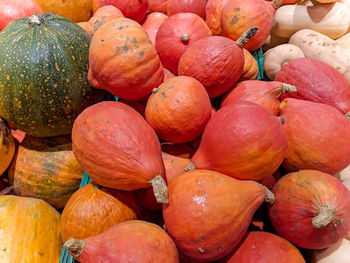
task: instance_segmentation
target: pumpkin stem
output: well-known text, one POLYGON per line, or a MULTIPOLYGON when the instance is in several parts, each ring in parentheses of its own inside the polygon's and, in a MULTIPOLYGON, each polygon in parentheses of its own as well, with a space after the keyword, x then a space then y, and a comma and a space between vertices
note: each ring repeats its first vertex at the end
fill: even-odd
POLYGON ((284 0, 273 0, 271 3, 271 4, 274 9, 278 9, 281 5, 283 1, 284 0))
POLYGON ((289 93, 296 93, 297 91, 296 87, 293 85, 288 84, 286 83, 282 83, 282 86, 281 91, 277 96, 276 98, 279 99, 282 94, 289 93))
POLYGON ((64 245, 75 257, 79 258, 83 251, 86 244, 86 240, 81 240, 73 238, 71 238, 65 242, 64 245))
POLYGON ((154 88, 152 91, 153 94, 157 93, 159 90, 159 88, 154 88))
POLYGON ((40 15, 36 14, 33 15, 28 18, 29 27, 30 26, 32 27, 37 26, 41 26, 39 25, 43 24, 44 20, 40 15))
POLYGON ((263 186, 263 187, 265 191, 265 202, 269 204, 273 204, 275 200, 275 197, 272 191, 267 188, 268 187, 263 186))
POLYGON ((158 175, 149 181, 152 186, 155 197, 158 203, 168 204, 168 194, 167 187, 166 183, 164 179, 161 175, 158 175))
POLYGON ((184 169, 186 172, 191 171, 196 169, 196 167, 194 163, 193 162, 189 162, 184 169))
POLYGON ((186 33, 181 36, 181 40, 183 44, 188 44, 189 40, 190 40, 190 36, 186 33))
MULTIPOLYGON (((323 206, 319 207, 317 212, 318 214, 312 220, 312 225, 316 228, 320 228, 325 227, 335 219, 335 215, 336 211, 335 209, 329 206, 323 206)), ((338 222, 339 223, 335 223, 335 226, 340 223, 338 222)))
POLYGON ((285 122, 285 118, 283 116, 279 116, 281 123, 284 124, 285 122))
POLYGON ((250 39, 254 36, 259 28, 256 26, 252 28, 251 28, 244 32, 236 42, 237 45, 242 48, 244 45, 248 43, 250 39))
POLYGON ((345 116, 349 121, 350 119, 350 112, 349 112, 345 114, 345 116))
POLYGON ((9 193, 13 190, 14 190, 14 186, 11 186, 7 187, 1 191, 0 192, 0 196, 5 195, 9 193))
POLYGON ((13 137, 9 126, 7 122, 0 117, 0 137, 3 145, 7 147, 10 143, 11 140, 13 140, 13 137))

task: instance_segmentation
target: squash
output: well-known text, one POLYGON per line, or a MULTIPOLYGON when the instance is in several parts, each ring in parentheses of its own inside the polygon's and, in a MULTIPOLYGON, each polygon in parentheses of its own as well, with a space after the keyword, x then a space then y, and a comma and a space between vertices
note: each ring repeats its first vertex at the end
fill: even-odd
POLYGON ((275 196, 275 202, 269 208, 269 217, 272 224, 277 233, 297 246, 308 249, 323 249, 328 247, 345 237, 350 232, 350 193, 346 187, 337 179, 329 174, 314 170, 300 170, 299 172, 291 173, 284 176, 278 181, 272 190, 275 196))
POLYGON ((35 0, 42 8, 44 13, 53 13, 62 16, 71 20, 75 22, 79 22, 88 21, 92 15, 92 5, 91 0, 63 0, 59 1, 55 0, 35 0))
POLYGON ((0 225, 1 229, 0 248, 0 258, 2 262, 40 263, 59 262, 62 246, 61 235, 60 236, 61 226, 60 219, 62 218, 58 212, 44 201, 39 199, 9 195, 0 196, 0 225))
POLYGON ((161 139, 172 142, 181 143, 188 142, 200 136, 211 115, 211 104, 210 99, 203 85, 197 80, 191 77, 183 76, 179 76, 169 79, 164 82, 156 89, 154 89, 153 93, 148 100, 145 112, 145 117, 147 121, 161 139))
POLYGON ((167 0, 148 0, 148 7, 149 13, 156 12, 160 12, 166 14, 167 12, 167 0))
POLYGON ((133 195, 129 192, 125 192, 101 187, 93 183, 89 183, 75 192, 71 197, 64 208, 61 221, 62 225, 62 239, 64 243, 70 238, 84 239, 88 237, 98 235, 104 232, 114 225, 129 220, 133 220, 137 219, 136 210, 138 212, 133 195))
POLYGON ((321 250, 314 250, 311 252, 310 259, 310 263, 345 263, 350 262, 350 241, 345 238, 333 244, 329 247, 325 249, 321 250))
POLYGON ((191 158, 194 153, 194 150, 190 145, 182 143, 163 142, 161 144, 162 155, 164 153, 183 158, 191 158))
POLYGON ((187 171, 194 168, 201 169, 207 169, 217 171, 238 179, 261 180, 269 176, 276 171, 284 159, 287 152, 287 138, 280 119, 276 116, 274 116, 261 106, 252 102, 246 101, 239 101, 227 105, 218 110, 209 121, 204 130, 199 147, 193 157, 191 166, 187 167, 187 171))
POLYGON ((154 224, 138 220, 131 220, 116 225, 99 235, 82 240, 75 239, 71 239, 65 242, 64 246, 73 253, 74 256, 78 258, 81 263, 112 262, 121 262, 122 261, 149 263, 179 263, 179 257, 175 244, 164 230, 160 227, 154 224))
POLYGON ((340 172, 336 174, 335 173, 335 177, 339 179, 349 190, 350 192, 350 165, 348 166, 340 172))
POLYGON ((312 29, 328 36, 333 39, 336 39, 346 34, 350 24, 350 11, 345 4, 337 2, 335 3, 311 6, 295 5, 284 5, 277 10, 274 17, 274 21, 272 29, 272 33, 280 37, 287 38, 291 37, 296 32, 302 29, 312 29))
POLYGON ((258 183, 251 181, 245 181, 237 180, 223 174, 214 171, 206 170, 195 170, 183 174, 174 179, 169 185, 169 205, 163 205, 163 217, 168 232, 181 252, 195 262, 212 262, 222 258, 231 252, 244 235, 247 230, 254 213, 266 198, 273 202, 273 195, 269 195, 271 192, 258 183))
POLYGON ((8 173, 10 183, 14 186, 14 190, 17 195, 39 198, 44 200, 56 208, 63 208, 70 197, 79 187, 81 180, 83 176, 83 172, 72 151, 72 144, 70 135, 48 138, 40 138, 27 136, 19 146, 9 170, 8 173))
POLYGON ((34 1, 36 0, 29 0, 24 2, 20 0, 4 0, 6 1, 1 1, 0 6, 0 31, 4 28, 5 28, 8 23, 14 20, 25 17, 30 16, 36 13, 40 14, 44 13, 41 7, 34 1))
POLYGON ((206 11, 206 15, 205 20, 212 33, 214 36, 219 35, 221 35, 222 31, 221 24, 221 17, 222 11, 224 7, 229 0, 209 0, 208 2, 207 0, 206 11))
POLYGON ((173 73, 177 74, 178 67, 178 63, 182 55, 191 44, 196 41, 202 38, 206 37, 211 36, 211 32, 203 19, 197 15, 192 13, 179 13, 169 17, 160 27, 156 36, 156 42, 155 46, 164 67, 173 73))
POLYGON ((198 15, 204 19, 205 15, 206 7, 207 0, 168 0, 167 3, 167 15, 169 16, 173 15, 177 13, 186 13, 188 12, 193 13, 198 15))
POLYGON ((254 80, 257 78, 258 72, 258 67, 257 62, 251 53, 247 50, 243 48, 244 60, 244 65, 242 74, 239 80, 239 81, 250 80, 254 80))
POLYGON ((143 28, 135 21, 125 18, 119 18, 108 22, 101 26, 92 39, 90 48, 89 59, 89 68, 88 79, 95 88, 104 89, 116 96, 123 99, 136 101, 148 95, 151 91, 162 83, 164 77, 163 73, 163 69, 156 51, 143 28))
POLYGON ((11 131, 12 135, 16 142, 16 143, 21 144, 24 139, 26 135, 24 132, 18 129, 11 129, 11 131))
POLYGON ((10 164, 12 160, 15 153, 15 141, 8 125, 4 120, 0 118, 0 161, 1 159, 0 166, 0 176, 4 173, 10 164))
POLYGON ((186 166, 190 163, 190 159, 177 156, 176 156, 162 152, 162 156, 165 168, 166 176, 166 178, 168 185, 176 178, 184 173, 185 170, 184 170, 186 166))
POLYGON ((273 48, 279 45, 285 44, 288 43, 289 38, 282 38, 277 36, 272 33, 270 33, 270 34, 267 38, 262 47, 263 51, 268 51, 268 50, 273 48))
POLYGON ((152 183, 155 189, 160 182, 163 188, 159 188, 155 193, 158 202, 167 202, 167 193, 165 183, 163 178, 164 172, 164 167, 161 155, 161 147, 157 136, 152 128, 141 115, 132 108, 123 103, 112 101, 105 101, 96 104, 86 109, 79 115, 75 121, 72 132, 72 146, 74 154, 84 170, 88 173, 92 180, 98 184, 103 186, 120 190, 133 190, 150 187, 152 183))
POLYGON ((90 40, 89 34, 72 21, 54 14, 46 14, 42 15, 34 15, 30 17, 19 19, 13 22, 0 32, 0 115, 15 127, 31 135, 39 137, 47 137, 70 134, 74 120, 83 109, 103 99, 105 92, 99 91, 92 88, 87 79, 89 46, 90 40))
POLYGON ((334 107, 344 114, 350 111, 350 90, 344 76, 331 66, 318 60, 311 58, 297 58, 299 59, 294 59, 282 67, 282 68, 276 76, 274 80, 290 84, 296 86, 297 93, 288 93, 281 96, 282 99, 287 98, 296 98, 330 105, 334 107))
POLYGON ((162 81, 166 81, 171 78, 175 77, 175 75, 170 71, 165 68, 163 68, 164 74, 164 80, 162 81))
POLYGON ((118 101, 123 103, 131 107, 136 110, 140 115, 141 113, 141 116, 145 117, 145 107, 141 104, 137 102, 133 101, 123 100, 124 99, 119 99, 118 101))
POLYGON ((155 13, 150 13, 146 18, 142 25, 142 26, 145 30, 147 33, 149 38, 153 45, 155 45, 155 41, 158 30, 161 25, 168 17, 168 16, 163 13, 159 12, 153 12, 155 13))

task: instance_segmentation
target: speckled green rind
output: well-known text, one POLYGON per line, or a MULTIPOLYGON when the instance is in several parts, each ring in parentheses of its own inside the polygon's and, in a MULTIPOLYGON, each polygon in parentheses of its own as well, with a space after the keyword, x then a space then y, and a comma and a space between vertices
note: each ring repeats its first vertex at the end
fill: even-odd
POLYGON ((70 20, 54 14, 45 14, 40 17, 44 20, 41 25, 29 26, 29 17, 16 20, 10 23, 0 34, 0 115, 15 127, 33 136, 46 137, 68 134, 70 133, 75 119, 85 108, 102 100, 104 95, 104 91, 92 88, 87 79, 90 37, 82 28, 70 20))

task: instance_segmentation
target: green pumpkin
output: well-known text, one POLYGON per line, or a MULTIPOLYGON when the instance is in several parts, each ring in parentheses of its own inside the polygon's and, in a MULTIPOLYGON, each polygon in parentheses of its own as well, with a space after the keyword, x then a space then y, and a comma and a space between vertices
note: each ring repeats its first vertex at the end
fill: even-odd
POLYGON ((5 29, 0 32, 0 116, 17 128, 33 136, 46 137, 70 134, 75 119, 85 108, 102 100, 105 92, 92 88, 87 79, 90 37, 82 28, 73 22, 61 16, 47 13, 43 15, 39 15, 18 19, 10 23, 5 29))

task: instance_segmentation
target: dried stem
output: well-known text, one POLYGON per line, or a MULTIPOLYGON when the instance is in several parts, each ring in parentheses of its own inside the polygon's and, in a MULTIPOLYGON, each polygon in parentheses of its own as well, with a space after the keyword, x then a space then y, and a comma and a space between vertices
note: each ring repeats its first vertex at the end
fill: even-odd
POLYGON ((152 185, 154 194, 156 199, 158 203, 168 204, 168 195, 167 186, 165 181, 161 175, 157 175, 157 176, 150 180, 150 184, 152 185))
POLYGON ((196 167, 194 163, 193 162, 189 162, 184 169, 186 172, 191 171, 196 169, 196 167))
POLYGON ((73 257, 79 258, 82 253, 84 249, 86 244, 86 240, 81 240, 73 238, 70 238, 69 240, 64 243, 64 246, 75 256, 73 257))
POLYGON ((254 36, 259 28, 258 27, 255 27, 251 28, 244 32, 236 42, 237 45, 242 48, 244 45, 248 43, 250 39, 254 36))
POLYGON ((312 220, 312 225, 316 228, 320 228, 325 227, 329 224, 334 221, 335 217, 335 209, 329 206, 321 206, 323 207, 319 207, 317 212, 318 214, 312 220))

